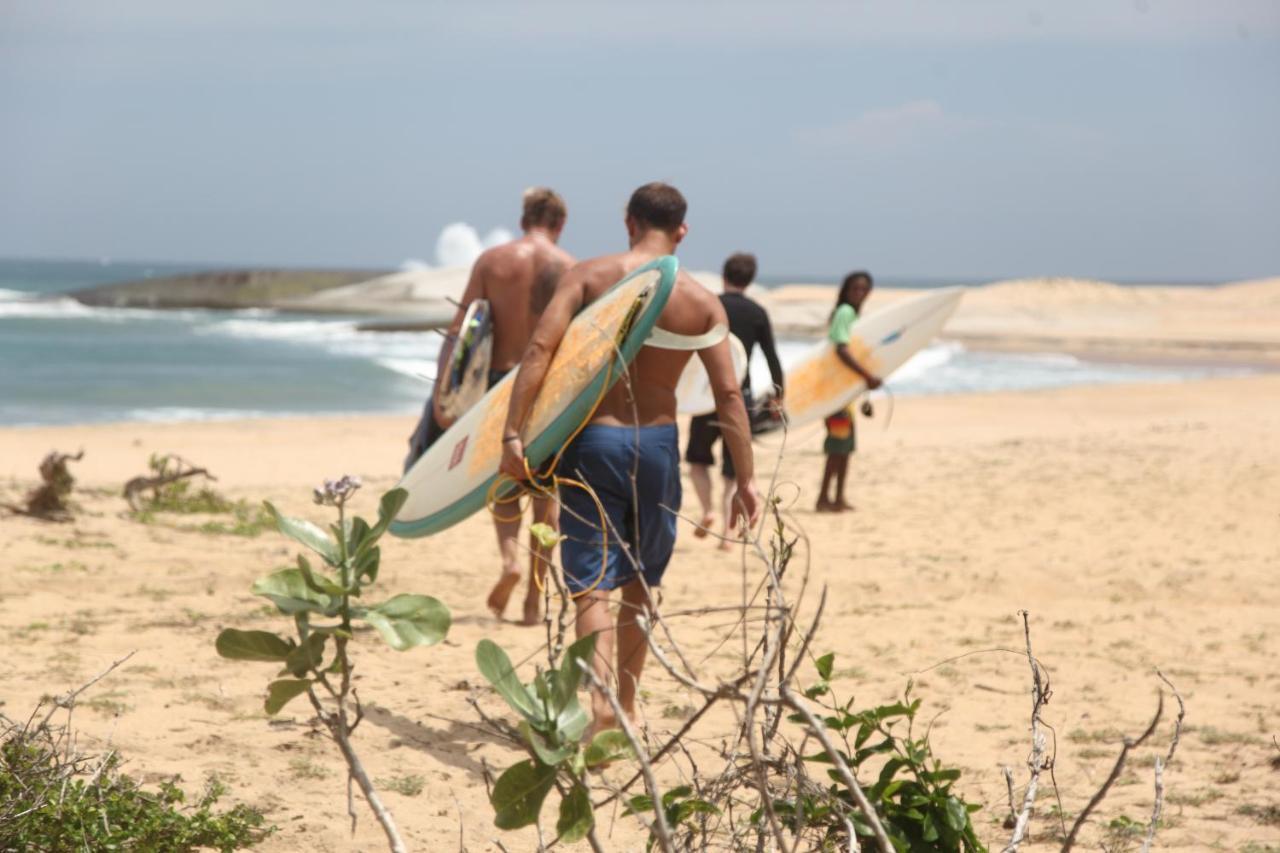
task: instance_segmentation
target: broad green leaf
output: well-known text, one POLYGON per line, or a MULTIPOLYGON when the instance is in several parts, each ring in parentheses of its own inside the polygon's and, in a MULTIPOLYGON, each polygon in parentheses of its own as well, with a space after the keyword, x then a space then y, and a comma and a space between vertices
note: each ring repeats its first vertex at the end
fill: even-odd
POLYGON ((401 594, 363 612, 362 617, 376 628, 386 641, 396 650, 403 651, 413 647, 433 645, 443 639, 451 624, 451 614, 441 602, 430 596, 407 594, 401 594))
POLYGON ((682 798, 689 797, 692 793, 692 786, 684 785, 670 789, 662 795, 662 802, 665 807, 669 807, 678 800, 682 798))
POLYGON ((580 785, 575 784, 569 794, 562 799, 556 829, 561 841, 565 843, 574 843, 585 837, 594 824, 594 819, 592 807, 587 790, 580 785))
POLYGON ((408 492, 401 488, 396 488, 389 491, 382 496, 379 505, 379 520, 368 532, 363 538, 362 544, 366 543, 371 544, 381 538, 395 517, 408 499, 408 492))
POLYGON ((375 546, 358 553, 353 562, 353 567, 357 581, 372 583, 376 581, 380 562, 380 548, 375 546))
POLYGON ((921 829, 921 838, 927 842, 933 842, 939 840, 939 834, 938 829, 933 817, 932 813, 926 813, 922 822, 921 829))
POLYGON ((311 626, 309 631, 329 636, 338 637, 349 640, 353 637, 352 633, 344 628, 340 625, 330 625, 326 626, 311 626))
POLYGON ((274 681, 268 686, 268 694, 264 704, 266 712, 271 715, 277 714, 289 701, 306 692, 311 682, 307 680, 283 679, 274 681))
POLYGON ((576 751, 574 741, 570 740, 567 744, 563 742, 557 742, 553 736, 533 728, 527 720, 522 720, 519 725, 519 729, 537 757, 542 763, 549 765, 556 765, 573 755, 576 751))
POLYGON ((551 684, 551 713, 555 715, 557 729, 566 740, 577 740, 585 732, 588 722, 587 715, 578 700, 577 689, 582 677, 582 672, 579 661, 589 667, 593 662, 596 635, 592 634, 573 643, 567 650, 551 684))
POLYGON ((286 640, 271 632, 259 631, 244 631, 236 629, 225 629, 219 633, 215 643, 218 654, 223 657, 236 660, 271 662, 282 662, 288 657, 295 645, 292 641, 286 640))
POLYGON ((297 559, 298 568, 308 587, 314 592, 333 597, 341 597, 345 591, 341 586, 322 574, 314 572, 304 555, 298 554, 297 559))
POLYGON ((819 675, 823 681, 829 681, 833 672, 834 653, 828 653, 818 658, 815 664, 816 668, 819 675))
POLYGON ((645 813, 653 810, 653 799, 644 793, 630 798, 626 802, 626 806, 624 810, 624 815, 633 815, 645 813))
POLYGON ((556 768, 527 759, 511 767, 501 775, 495 784, 491 797, 491 803, 495 810, 495 825, 502 829, 516 829, 535 823, 538 818, 542 805, 555 780, 556 768))
POLYGON ((265 502, 266 509, 273 517, 280 532, 290 537, 318 554, 335 567, 340 560, 337 546, 331 537, 321 528, 309 521, 283 515, 269 502, 265 502))
POLYGON ((527 687, 520 682, 506 653, 498 645, 487 639, 483 639, 477 644, 476 655, 476 664, 481 673, 512 708, 534 724, 544 723, 546 719, 540 704, 527 687))
POLYGON ((332 617, 337 611, 341 602, 328 595, 314 590, 309 587, 301 571, 297 569, 283 569, 256 581, 251 589, 253 593, 270 599, 283 613, 290 614, 305 612, 318 612, 332 617))
MULTIPOLYGON (((720 814, 720 810, 714 805, 704 800, 698 799, 688 799, 677 803, 668 813, 668 822, 674 826, 678 826, 686 821, 690 817, 698 813, 715 814, 720 814)), ((823 809, 810 813, 810 818, 819 817, 823 809)))
POLYGON ((562 539, 562 535, 554 528, 550 525, 542 522, 537 522, 530 525, 530 533, 540 546, 547 548, 552 548, 562 539))
POLYGON ((594 633, 578 640, 568 647, 563 657, 554 682, 554 692, 552 698, 558 710, 570 698, 576 696, 577 688, 582 678, 582 671, 577 661, 582 661, 586 666, 591 666, 593 662, 596 637, 594 633))
POLYGON ((288 656, 285 661, 286 670, 296 677, 303 678, 312 668, 320 669, 327 637, 324 633, 310 633, 306 641, 295 648, 288 656))
POLYGON ((963 802, 954 797, 948 797, 945 802, 943 816, 945 824, 951 829, 957 832, 963 832, 969 820, 968 813, 963 802))
POLYGON ((585 751, 585 762, 588 767, 594 767, 617 760, 621 760, 632 756, 632 748, 624 733, 618 729, 609 729, 597 733, 585 751))

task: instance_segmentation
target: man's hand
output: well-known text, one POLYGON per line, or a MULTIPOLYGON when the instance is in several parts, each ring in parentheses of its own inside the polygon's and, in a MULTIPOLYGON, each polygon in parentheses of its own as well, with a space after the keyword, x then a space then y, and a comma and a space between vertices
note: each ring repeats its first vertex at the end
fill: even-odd
POLYGON ((867 374, 864 379, 866 385, 869 390, 875 390, 879 388, 883 385, 883 381, 879 377, 869 374, 867 374))
POLYGON ((737 531, 745 527, 747 532, 754 528, 759 519, 761 512, 761 498, 752 481, 745 483, 739 483, 732 502, 732 517, 728 528, 733 531, 737 531))
POLYGON ((509 440, 503 440, 502 458, 500 464, 500 472, 506 474, 516 481, 521 481, 525 480, 527 473, 524 456, 522 442, 519 436, 511 436, 509 440))

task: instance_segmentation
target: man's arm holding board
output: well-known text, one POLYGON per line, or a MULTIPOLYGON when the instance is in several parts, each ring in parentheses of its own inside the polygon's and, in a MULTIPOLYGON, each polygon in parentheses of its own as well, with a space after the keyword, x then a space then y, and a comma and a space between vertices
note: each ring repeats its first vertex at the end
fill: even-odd
MULTIPOLYGON (((749 423, 739 381, 734 369, 728 337, 711 346, 696 352, 707 372, 715 403, 723 441, 734 462, 737 490, 734 497, 733 518, 729 519, 730 530, 736 528, 741 518, 748 527, 754 526, 760 515, 760 500, 754 485, 754 457, 749 423)), ((709 308, 708 328, 727 323, 727 317, 718 299, 712 299, 709 308)))
POLYGON ((502 437, 503 451, 500 471, 516 479, 524 479, 526 474, 521 433, 530 411, 545 378, 551 361, 570 323, 585 301, 585 276, 579 264, 562 277, 550 301, 541 315, 522 358, 515 377, 502 437))

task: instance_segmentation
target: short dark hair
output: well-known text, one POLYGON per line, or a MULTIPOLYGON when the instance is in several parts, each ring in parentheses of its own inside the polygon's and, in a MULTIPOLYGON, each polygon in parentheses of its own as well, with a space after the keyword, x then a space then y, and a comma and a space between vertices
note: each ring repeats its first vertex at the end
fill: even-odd
POLYGON ((562 197, 552 189, 545 187, 535 187, 525 190, 523 196, 523 209, 521 221, 522 231, 534 227, 544 227, 552 230, 562 227, 567 217, 567 207, 562 197))
POLYGON ((683 224, 687 208, 687 202, 681 193, 673 186, 660 182, 651 182, 640 187, 633 192, 627 207, 627 214, 637 225, 669 232, 678 228, 683 224))
POLYGON ((737 287, 744 288, 751 284, 755 277, 757 270, 757 260, 753 254, 739 252, 732 255, 725 261, 722 274, 725 282, 737 287))

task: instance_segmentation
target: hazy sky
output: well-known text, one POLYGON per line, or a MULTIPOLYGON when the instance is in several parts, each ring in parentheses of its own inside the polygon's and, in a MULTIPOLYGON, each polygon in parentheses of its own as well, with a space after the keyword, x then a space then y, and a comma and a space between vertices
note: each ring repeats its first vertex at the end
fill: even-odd
POLYGON ((935 0, 726 2, 367 2, 194 0, 0 0, 0 255, 392 267, 409 258, 431 259, 440 229, 462 220, 483 231, 517 225, 520 190, 537 182, 561 189, 571 209, 564 245, 581 256, 616 250, 626 242, 620 215, 630 190, 648 179, 670 179, 689 197, 691 233, 681 253, 686 263, 709 268, 735 249, 756 251, 765 274, 832 276, 862 266, 888 277, 1066 274, 1122 278, 1218 279, 1280 273, 1280 2, 1233 0, 935 0))

